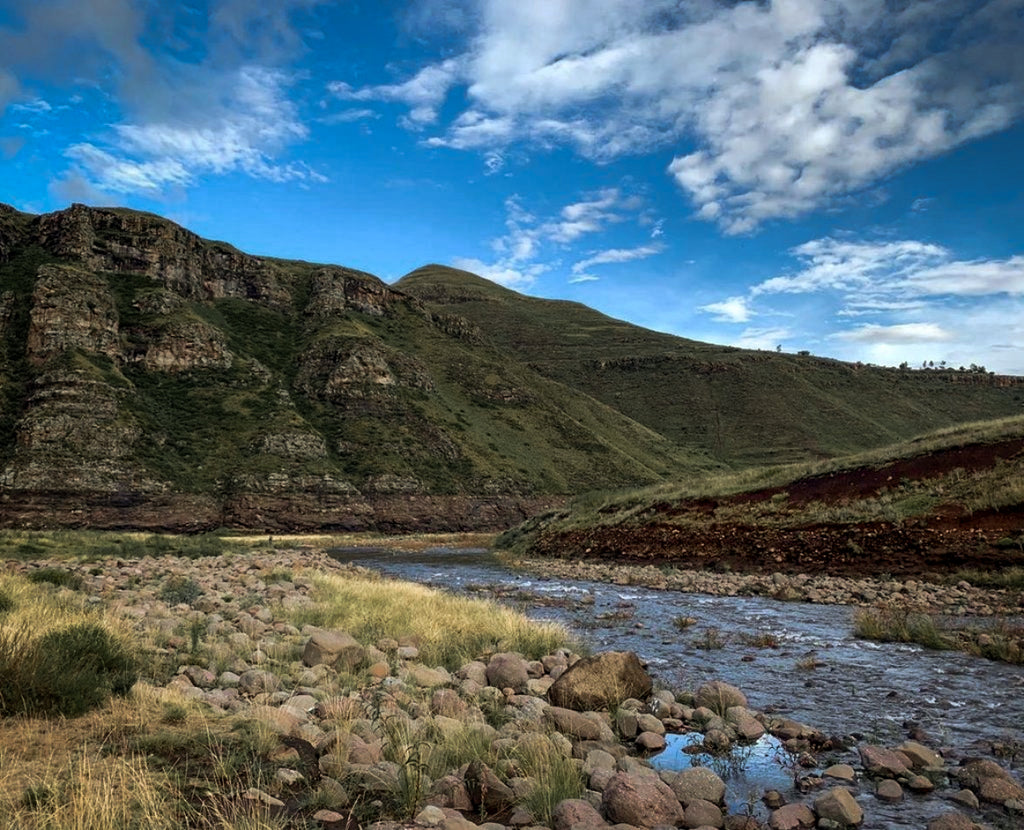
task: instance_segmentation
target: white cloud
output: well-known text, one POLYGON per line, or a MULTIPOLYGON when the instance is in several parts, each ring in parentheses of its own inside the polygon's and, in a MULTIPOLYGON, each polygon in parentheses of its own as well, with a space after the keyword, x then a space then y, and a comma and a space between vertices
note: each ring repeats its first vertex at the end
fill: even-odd
POLYGON ((380 114, 372 109, 362 108, 351 108, 324 116, 319 119, 322 123, 329 124, 350 123, 364 120, 380 118, 380 114))
POLYGON ((599 281, 600 278, 594 275, 584 273, 580 273, 568 280, 570 284, 580 284, 588 282, 599 281))
POLYGON ((573 264, 571 270, 574 275, 579 275, 584 273, 590 268, 596 265, 630 262, 656 255, 664 250, 664 246, 659 244, 651 244, 627 249, 620 248, 603 250, 592 254, 586 258, 573 264))
POLYGON ((697 310, 712 314, 715 322, 738 323, 746 323, 753 317, 754 313, 747 298, 742 296, 734 296, 723 301, 700 306, 697 310))
POLYGON ((766 327, 762 328, 746 328, 732 344, 741 348, 768 350, 775 350, 793 335, 789 328, 782 327, 766 327))
POLYGON ((290 144, 303 141, 309 131, 298 119, 295 106, 285 95, 289 80, 284 74, 258 67, 245 67, 237 72, 223 102, 208 113, 198 113, 192 122, 155 121, 117 124, 105 146, 84 142, 71 146, 64 154, 76 164, 77 172, 101 190, 119 193, 145 192, 151 195, 168 186, 187 186, 203 175, 241 171, 253 177, 278 182, 294 181, 323 182, 326 178, 301 162, 280 165, 273 158, 290 144))
MULTIPOLYGON (((704 306, 700 310, 716 314, 717 322, 740 322, 755 298, 761 317, 788 313, 796 296, 801 294, 803 330, 790 336, 806 341, 826 339, 843 359, 893 365, 907 361, 916 366, 923 360, 946 361, 950 365, 984 364, 1000 372, 1024 373, 1024 352, 1001 347, 1008 343, 1024 343, 1024 256, 982 260, 959 260, 945 247, 915 240, 866 240, 823 238, 807 242, 791 250, 801 266, 791 272, 753 284, 747 293, 704 306)), ((744 333, 737 345, 785 340, 785 336, 753 328, 744 333)))
POLYGON ((894 171, 1010 125, 1024 114, 1024 64, 1019 57, 1024 31, 1023 0, 937 0, 893 6, 880 0, 776 0, 764 3, 678 3, 673 0, 562 0, 557 3, 523 3, 516 0, 481 0, 478 27, 463 55, 427 67, 405 83, 352 92, 409 103, 414 124, 430 123, 453 86, 465 86, 468 104, 428 145, 489 151, 521 140, 542 147, 566 145, 599 162, 668 145, 676 152, 667 170, 692 202, 697 217, 718 223, 728 233, 744 233, 771 219, 793 217, 854 194, 894 171))
POLYGON ((438 109, 445 99, 450 89, 460 77, 461 63, 453 58, 439 64, 428 65, 407 81, 397 84, 379 85, 355 89, 345 81, 335 81, 328 84, 328 90, 340 99, 367 101, 373 100, 396 101, 410 106, 408 119, 412 126, 421 127, 437 121, 438 109))
POLYGON ((505 167, 505 159, 502 153, 493 150, 486 153, 484 159, 485 171, 485 175, 494 175, 500 172, 505 167))
POLYGON ((875 344, 894 344, 946 342, 955 339, 954 333, 946 330, 936 323, 905 323, 889 325, 866 324, 853 329, 837 333, 835 337, 842 340, 875 344))
POLYGON ((455 257, 452 262, 453 267, 474 273, 496 283, 515 290, 522 290, 530 287, 546 269, 543 265, 533 264, 518 269, 509 263, 498 263, 488 264, 478 259, 455 257))

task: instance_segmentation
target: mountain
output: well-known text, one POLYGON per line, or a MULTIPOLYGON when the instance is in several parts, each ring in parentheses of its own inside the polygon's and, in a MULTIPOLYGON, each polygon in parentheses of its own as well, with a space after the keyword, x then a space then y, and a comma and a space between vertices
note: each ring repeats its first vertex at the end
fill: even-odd
POLYGON ((51 522, 178 529, 208 527, 434 529, 502 526, 572 492, 656 481, 712 463, 604 404, 512 360, 465 319, 428 309, 421 301, 353 269, 250 256, 147 213, 78 206, 36 217, 5 208, 0 211, 0 503, 4 524, 51 522))
POLYGON ((718 468, 867 447, 926 428, 1021 410, 1022 380, 984 375, 883 370, 805 357, 735 350, 687 341, 615 321, 579 305, 523 297, 464 272, 429 265, 391 287, 364 271, 248 255, 225 243, 205 240, 158 215, 75 205, 38 217, 0 206, 0 524, 200 529, 224 526, 284 530, 336 529, 429 530, 502 527, 580 492, 655 484, 718 468))
POLYGON ((611 318, 580 304, 526 297, 465 272, 430 265, 406 276, 394 286, 416 297, 437 312, 455 313, 477 325, 496 346, 510 352, 541 374, 592 396, 676 443, 705 453, 728 466, 749 466, 827 458, 894 443, 951 424, 1019 413, 1024 409, 1024 383, 1021 378, 999 377, 980 372, 900 370, 860 365, 803 354, 783 354, 708 344, 643 329, 611 318))

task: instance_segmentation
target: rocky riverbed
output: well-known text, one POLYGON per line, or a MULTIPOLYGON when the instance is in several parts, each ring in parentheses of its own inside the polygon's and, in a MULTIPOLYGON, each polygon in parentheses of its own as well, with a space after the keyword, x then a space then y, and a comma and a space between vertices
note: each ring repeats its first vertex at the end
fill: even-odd
POLYGON ((714 572, 648 565, 624 565, 555 558, 525 558, 516 560, 511 565, 545 577, 595 581, 718 596, 760 596, 786 601, 833 605, 855 605, 865 607, 881 603, 899 603, 933 613, 963 616, 1024 615, 1024 592, 1018 590, 978 588, 963 580, 951 585, 912 579, 898 579, 889 577, 861 578, 803 574, 714 572))
MULTIPOLYGON (((801 828, 896 828, 928 825, 929 830, 1018 826, 1024 815, 1024 788, 1007 767, 1019 745, 942 749, 917 733, 884 745, 821 732, 810 725, 751 708, 743 692, 723 680, 704 682, 695 689, 653 689, 648 673, 630 653, 582 658, 564 648, 535 661, 507 652, 484 654, 452 671, 420 662, 415 630, 405 637, 357 643, 347 632, 295 625, 296 611, 314 604, 314 577, 321 573, 364 575, 368 572, 314 551, 279 550, 194 559, 172 557, 108 560, 77 565, 60 562, 7 563, 7 569, 24 572, 48 566, 77 572, 87 603, 123 614, 150 655, 147 684, 202 708, 210 718, 250 718, 278 736, 273 777, 263 786, 229 794, 257 804, 294 827, 444 827, 650 827, 801 828), (757 745, 769 735, 777 742, 779 763, 792 785, 753 794, 743 807, 726 797, 729 767, 743 764, 745 748, 757 745), (475 747, 441 774, 427 775, 422 760, 423 745, 475 747), (684 769, 657 768, 649 762, 676 734, 689 736, 691 764, 684 769), (565 768, 582 784, 575 796, 546 804, 541 797, 552 770, 565 768)), ((846 585, 827 588, 808 579, 765 577, 764 590, 820 591, 824 602, 856 589, 846 585)), ((985 607, 970 589, 958 586, 945 596, 952 607, 985 607)), ((606 574, 613 581, 621 579, 670 579, 641 568, 636 575, 606 574)), ((701 590, 703 576, 679 574, 691 590, 701 590)))

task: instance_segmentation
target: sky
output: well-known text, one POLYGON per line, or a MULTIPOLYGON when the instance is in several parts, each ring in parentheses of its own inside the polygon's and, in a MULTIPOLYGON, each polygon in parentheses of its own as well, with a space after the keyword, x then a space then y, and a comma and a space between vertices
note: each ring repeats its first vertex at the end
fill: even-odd
POLYGON ((426 0, 398 1, 246 0, 0 0, 0 201, 37 214, 79 202, 147 209, 252 253, 347 265, 392 281, 430 261, 463 268, 529 295, 574 300, 635 324, 708 342, 821 355, 884 365, 982 366, 1001 373, 1024 372, 1024 0, 426 0))

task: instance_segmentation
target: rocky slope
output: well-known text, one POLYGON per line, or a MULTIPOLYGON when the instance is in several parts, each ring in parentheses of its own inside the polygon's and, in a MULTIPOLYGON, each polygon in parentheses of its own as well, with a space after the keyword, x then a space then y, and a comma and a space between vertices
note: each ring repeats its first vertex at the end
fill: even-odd
POLYGON ((436 267, 391 287, 369 274, 342 267, 251 256, 149 213, 77 206, 37 217, 0 205, 0 524, 197 529, 207 528, 436 530, 504 527, 579 492, 651 484, 719 466, 778 460, 796 453, 826 455, 932 426, 1020 410, 1021 380, 979 377, 957 387, 920 378, 894 385, 883 370, 842 368, 840 385, 870 412, 854 418, 848 401, 831 402, 829 376, 803 373, 796 382, 811 405, 800 418, 789 392, 765 400, 763 388, 779 389, 777 356, 731 350, 744 366, 712 371, 722 349, 649 332, 569 304, 535 301, 504 291, 504 306, 477 302, 484 280, 436 267), (613 345, 597 340, 576 352, 569 343, 594 316, 616 331, 613 345), (698 387, 713 375, 715 404, 698 387))

